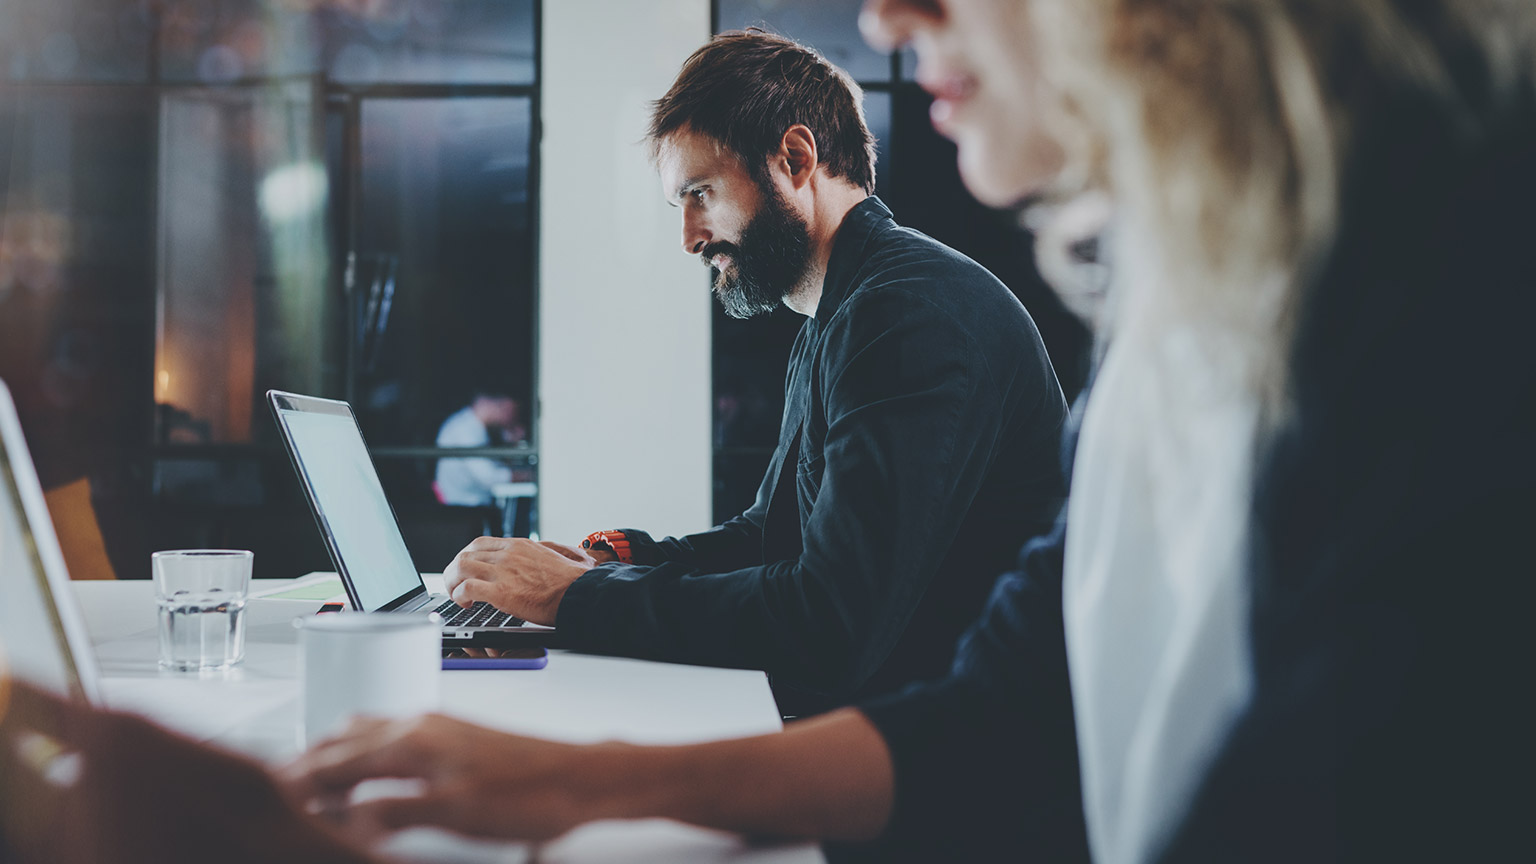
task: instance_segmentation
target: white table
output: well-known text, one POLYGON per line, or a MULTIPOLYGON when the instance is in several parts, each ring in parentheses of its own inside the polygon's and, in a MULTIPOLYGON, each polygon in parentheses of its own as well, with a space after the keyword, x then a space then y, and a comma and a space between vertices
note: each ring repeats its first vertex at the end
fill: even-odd
MULTIPOLYGON (((763 673, 594 656, 556 650, 544 670, 484 670, 443 672, 442 711, 491 727, 572 742, 622 740, 638 743, 684 743, 774 732, 782 725, 763 673)), ((298 700, 295 617, 313 614, 320 604, 310 601, 256 599, 246 606, 246 661, 232 672, 203 675, 162 671, 157 666, 156 613, 149 581, 75 582, 75 589, 98 655, 105 701, 113 707, 138 712, 192 736, 274 762, 297 754, 298 700)), ((539 862, 740 862, 754 864, 810 864, 825 860, 812 845, 754 847, 736 837, 657 820, 604 823, 588 825, 538 850, 539 862)), ((424 860, 529 861, 526 847, 452 842, 432 832, 417 832, 396 848, 424 860)), ((256 579, 253 593, 279 582, 256 579)))

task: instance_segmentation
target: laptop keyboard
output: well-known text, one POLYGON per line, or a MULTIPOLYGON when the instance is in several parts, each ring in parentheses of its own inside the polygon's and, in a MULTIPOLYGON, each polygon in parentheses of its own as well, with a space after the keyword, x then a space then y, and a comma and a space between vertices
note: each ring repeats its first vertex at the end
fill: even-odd
POLYGON ((477 602, 466 610, 452 600, 448 600, 439 606, 435 611, 444 618, 444 626, 465 627, 484 627, 497 628, 522 626, 526 621, 513 615, 501 612, 489 603, 477 602))

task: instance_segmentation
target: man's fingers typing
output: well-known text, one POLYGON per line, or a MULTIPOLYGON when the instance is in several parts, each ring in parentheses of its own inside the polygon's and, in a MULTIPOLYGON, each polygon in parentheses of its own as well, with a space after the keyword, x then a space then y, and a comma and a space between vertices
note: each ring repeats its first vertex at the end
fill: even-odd
POLYGON ((478 601, 492 602, 492 596, 493 592, 491 584, 483 580, 475 579, 465 579, 454 588, 450 596, 458 605, 468 608, 478 601))

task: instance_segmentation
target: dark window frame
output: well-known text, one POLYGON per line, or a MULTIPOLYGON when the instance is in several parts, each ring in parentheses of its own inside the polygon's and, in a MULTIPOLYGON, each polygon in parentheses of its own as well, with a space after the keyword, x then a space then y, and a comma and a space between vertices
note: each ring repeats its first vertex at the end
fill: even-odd
MULTIPOLYGON (((363 104, 370 99, 404 99, 529 98, 531 121, 528 170, 530 269, 532 337, 530 378, 529 441, 521 444, 472 449, 423 446, 369 446, 370 456, 380 460, 402 460, 484 455, 531 467, 539 462, 540 330, 539 326, 541 191, 540 163, 542 134, 542 0, 532 0, 533 80, 529 84, 388 82, 362 84, 332 81, 323 68, 314 75, 282 75, 269 78, 239 78, 213 85, 198 82, 160 81, 159 21, 152 25, 147 83, 109 82, 88 85, 142 87, 155 94, 174 89, 265 86, 286 81, 316 82, 318 93, 317 109, 322 129, 326 115, 338 106, 343 113, 344 152, 338 186, 345 197, 342 228, 346 249, 330 249, 330 290, 348 298, 350 289, 343 285, 346 261, 358 251, 358 209, 361 199, 361 113, 363 104)), ((264 450, 271 455, 282 451, 277 446, 248 443, 216 444, 168 444, 154 441, 153 429, 147 432, 151 462, 166 458, 199 458, 217 461, 244 459, 264 450)), ((341 320, 344 330, 341 398, 355 405, 359 348, 351 308, 344 304, 341 320)), ((27 82, 26 86, 81 86, 74 82, 27 82)))

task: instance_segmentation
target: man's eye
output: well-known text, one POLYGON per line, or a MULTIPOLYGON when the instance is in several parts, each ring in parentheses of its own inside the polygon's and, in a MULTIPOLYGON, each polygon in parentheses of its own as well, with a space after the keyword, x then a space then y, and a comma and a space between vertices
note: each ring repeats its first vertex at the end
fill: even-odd
POLYGON ((705 189, 701 188, 691 190, 691 194, 695 201, 702 203, 704 198, 705 189))

